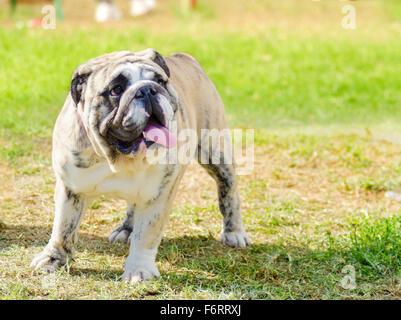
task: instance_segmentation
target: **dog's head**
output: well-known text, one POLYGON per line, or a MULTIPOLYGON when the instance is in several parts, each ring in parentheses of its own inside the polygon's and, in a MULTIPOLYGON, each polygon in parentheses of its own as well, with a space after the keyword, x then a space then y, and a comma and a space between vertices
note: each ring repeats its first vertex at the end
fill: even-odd
POLYGON ((71 84, 71 96, 84 125, 89 137, 97 152, 102 152, 111 163, 115 157, 122 154, 133 158, 151 145, 162 145, 168 148, 175 145, 175 136, 169 132, 170 123, 174 120, 178 104, 177 95, 169 82, 170 71, 163 57, 153 49, 148 49, 140 52, 121 51, 105 55, 91 60, 81 65, 75 70, 71 84))

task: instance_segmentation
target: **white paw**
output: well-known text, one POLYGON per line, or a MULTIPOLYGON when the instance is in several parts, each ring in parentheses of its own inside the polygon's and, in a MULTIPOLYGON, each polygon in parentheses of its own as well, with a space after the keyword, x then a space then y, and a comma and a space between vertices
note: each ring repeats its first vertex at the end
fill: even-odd
POLYGON ((120 242, 124 243, 128 243, 130 242, 130 238, 129 238, 132 231, 133 230, 125 227, 123 226, 125 225, 121 225, 110 234, 109 238, 109 242, 111 243, 120 242))
POLYGON ((150 280, 154 278, 154 277, 158 277, 161 275, 160 274, 154 263, 137 263, 130 265, 129 266, 128 262, 125 268, 125 271, 122 277, 122 281, 127 282, 134 284, 144 281, 150 280))
POLYGON ((250 242, 248 237, 244 230, 240 228, 235 231, 231 232, 224 232, 222 233, 220 241, 224 244, 231 247, 238 247, 243 248, 247 246, 250 242))
POLYGON ((31 261, 30 267, 36 270, 40 270, 52 273, 56 271, 56 269, 65 264, 67 260, 66 255, 56 248, 47 247, 31 261))

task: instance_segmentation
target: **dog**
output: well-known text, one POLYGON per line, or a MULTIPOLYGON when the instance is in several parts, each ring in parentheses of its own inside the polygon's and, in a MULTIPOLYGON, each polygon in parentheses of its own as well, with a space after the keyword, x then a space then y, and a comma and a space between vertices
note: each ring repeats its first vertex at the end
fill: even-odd
MULTIPOLYGON (((217 183, 219 207, 223 217, 223 230, 220 239, 222 243, 231 247, 245 247, 250 243, 242 222, 235 164, 232 154, 225 153, 213 139, 204 134, 211 130, 227 130, 223 103, 215 87, 197 60, 185 53, 179 53, 164 57, 153 49, 147 49, 139 52, 121 51, 97 57, 81 65, 74 71, 68 96, 55 124, 53 135, 52 163, 56 178, 55 195, 55 215, 51 237, 43 251, 32 260, 31 267, 50 272, 65 264, 68 257, 72 256, 79 226, 87 205, 97 197, 103 195, 125 199, 128 205, 125 221, 108 237, 110 241, 130 242, 130 248, 122 278, 126 282, 137 283, 160 275, 155 263, 156 255, 174 198, 188 161, 165 161, 169 155, 182 148, 187 151, 180 153, 195 157, 217 183), (180 138, 179 132, 192 132, 196 135, 186 139, 180 138), (149 161, 147 157, 150 151, 159 158, 164 161, 149 161)), ((216 139, 230 148, 231 138, 223 135, 216 139)))

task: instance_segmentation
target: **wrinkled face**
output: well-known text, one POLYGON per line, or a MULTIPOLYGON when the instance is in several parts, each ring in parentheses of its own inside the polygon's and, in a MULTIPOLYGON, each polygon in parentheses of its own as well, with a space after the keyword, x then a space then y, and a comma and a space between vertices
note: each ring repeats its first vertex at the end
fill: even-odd
POLYGON ((86 89, 82 97, 84 114, 88 124, 93 130, 97 130, 99 134, 107 143, 110 148, 124 155, 134 156, 152 146, 163 146, 167 148, 174 147, 176 142, 176 137, 169 130, 170 125, 173 120, 177 106, 176 93, 169 83, 168 75, 161 68, 145 62, 117 62, 108 64, 92 73, 87 80, 86 89))

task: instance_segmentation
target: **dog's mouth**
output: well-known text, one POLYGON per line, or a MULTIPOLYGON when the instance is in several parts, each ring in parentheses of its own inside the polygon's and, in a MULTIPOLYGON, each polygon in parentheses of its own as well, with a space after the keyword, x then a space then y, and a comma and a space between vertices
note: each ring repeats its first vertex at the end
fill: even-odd
POLYGON ((162 146, 166 148, 174 148, 177 143, 177 139, 176 135, 170 132, 167 127, 162 125, 153 117, 151 117, 148 122, 140 136, 131 141, 126 141, 117 139, 115 144, 118 151, 123 154, 130 155, 134 155, 139 153, 143 151, 153 145, 162 146))

